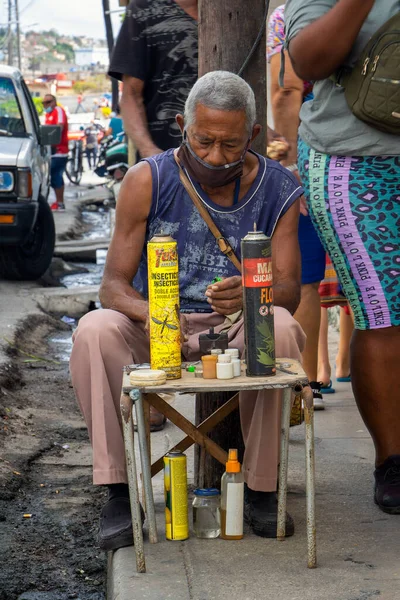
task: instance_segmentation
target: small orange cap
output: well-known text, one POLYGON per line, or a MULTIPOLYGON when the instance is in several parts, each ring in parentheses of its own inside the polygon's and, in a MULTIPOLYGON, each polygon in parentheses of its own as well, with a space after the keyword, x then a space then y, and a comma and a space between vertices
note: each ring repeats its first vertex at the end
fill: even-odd
POLYGON ((231 473, 239 473, 241 469, 241 466, 238 460, 238 453, 237 449, 229 449, 228 460, 226 464, 226 472, 231 473))

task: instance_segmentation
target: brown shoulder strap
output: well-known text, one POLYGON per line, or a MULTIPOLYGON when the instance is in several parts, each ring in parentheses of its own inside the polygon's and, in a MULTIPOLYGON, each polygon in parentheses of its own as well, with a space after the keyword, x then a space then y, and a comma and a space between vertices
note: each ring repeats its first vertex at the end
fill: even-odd
POLYGON ((216 239, 218 247, 223 254, 233 263, 241 274, 241 264, 234 252, 227 239, 222 234, 214 222, 208 211, 197 195, 191 183, 183 170, 179 160, 174 153, 174 157, 179 169, 180 180, 203 219, 216 239))

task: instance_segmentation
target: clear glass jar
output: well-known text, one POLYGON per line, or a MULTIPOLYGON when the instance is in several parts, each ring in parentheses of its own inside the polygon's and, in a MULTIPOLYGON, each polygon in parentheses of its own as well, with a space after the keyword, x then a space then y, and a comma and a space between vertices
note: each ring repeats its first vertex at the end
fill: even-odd
POLYGON ((218 489, 214 488, 197 488, 194 492, 194 499, 192 504, 193 510, 193 527, 196 537, 201 538, 217 538, 220 534, 220 494, 218 489))

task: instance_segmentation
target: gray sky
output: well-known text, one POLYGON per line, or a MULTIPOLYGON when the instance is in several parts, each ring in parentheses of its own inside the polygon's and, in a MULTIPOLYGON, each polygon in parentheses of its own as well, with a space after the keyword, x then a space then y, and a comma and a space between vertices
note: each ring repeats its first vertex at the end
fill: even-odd
MULTIPOLYGON (((86 35, 96 38, 105 38, 105 34, 101 0, 20 0, 21 22, 22 31, 29 29, 40 30, 44 30, 52 28, 56 29, 60 34, 74 35, 86 35), (32 27, 33 22, 37 24, 32 27)), ((118 15, 112 15, 114 32, 115 36, 118 32, 120 24, 120 20, 118 15)), ((111 10, 119 8, 118 4, 118 0, 110 0, 110 6, 111 10)))

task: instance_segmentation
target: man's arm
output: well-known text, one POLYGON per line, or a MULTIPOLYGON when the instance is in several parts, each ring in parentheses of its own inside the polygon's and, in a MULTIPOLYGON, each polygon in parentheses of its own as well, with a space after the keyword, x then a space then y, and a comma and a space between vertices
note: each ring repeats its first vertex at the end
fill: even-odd
POLYGON ((300 301, 301 271, 300 251, 299 247, 298 238, 299 200, 297 200, 279 220, 272 238, 273 291, 275 305, 285 308, 293 315, 296 310, 300 301))
POLYGON ((288 142, 290 146, 287 157, 281 163, 287 165, 292 164, 297 162, 297 138, 300 119, 299 114, 303 98, 303 90, 304 86, 303 81, 295 74, 289 57, 285 51, 285 63, 284 88, 280 87, 279 82, 280 60, 280 54, 275 54, 271 57, 270 64, 271 98, 271 105, 275 128, 288 142))
POLYGON ((132 286, 132 281, 138 269, 142 252, 144 246, 147 220, 151 205, 152 191, 151 168, 145 161, 130 168, 124 178, 118 198, 115 231, 109 248, 100 291, 100 300, 103 307, 119 311, 131 319, 146 322, 148 317, 148 303, 132 286))
POLYGON ((123 90, 121 100, 121 112, 125 130, 129 138, 131 138, 142 157, 148 157, 163 152, 154 143, 149 132, 143 96, 144 85, 144 81, 132 76, 123 74, 123 90))
MULTIPOLYGON (((289 45, 289 52, 294 69, 298 76, 305 80, 319 80, 327 78, 343 64, 351 49, 365 20, 374 4, 375 0, 340 0, 322 16, 307 26, 291 39, 289 45)), ((287 32, 290 38, 290 18, 287 32)), ((288 9, 290 15, 290 3, 288 9)))

